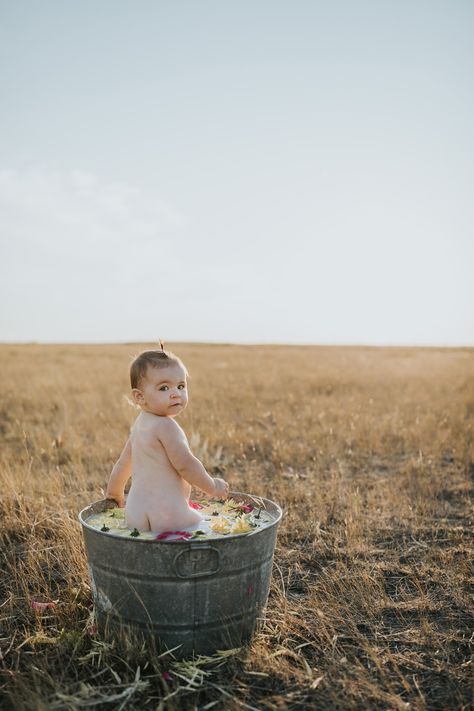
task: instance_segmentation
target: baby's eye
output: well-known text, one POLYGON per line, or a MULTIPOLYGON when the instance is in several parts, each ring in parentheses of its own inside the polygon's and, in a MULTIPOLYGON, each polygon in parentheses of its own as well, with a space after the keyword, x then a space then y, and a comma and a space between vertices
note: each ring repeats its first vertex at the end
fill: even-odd
POLYGON ((178 387, 178 389, 182 389, 181 390, 185 389, 186 385, 184 384, 179 384, 178 387))
POLYGON ((159 388, 161 392, 162 391, 166 391, 168 390, 168 386, 166 385, 164 385, 159 388))

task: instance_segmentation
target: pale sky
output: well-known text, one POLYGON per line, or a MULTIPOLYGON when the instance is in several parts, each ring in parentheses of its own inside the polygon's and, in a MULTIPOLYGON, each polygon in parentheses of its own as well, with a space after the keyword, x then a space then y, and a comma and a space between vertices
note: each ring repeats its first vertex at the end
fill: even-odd
POLYGON ((474 345, 474 195, 474 3, 470 0, 89 0, 0 0, 0 342, 85 342, 176 341, 440 345, 474 345))

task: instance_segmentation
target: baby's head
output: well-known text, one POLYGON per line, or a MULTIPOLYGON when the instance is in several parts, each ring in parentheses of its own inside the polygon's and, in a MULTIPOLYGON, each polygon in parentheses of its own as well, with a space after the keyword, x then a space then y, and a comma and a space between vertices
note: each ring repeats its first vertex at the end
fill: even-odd
POLYGON ((131 392, 134 403, 144 410, 156 415, 174 417, 178 415, 186 407, 188 400, 186 379, 188 374, 184 364, 177 356, 161 347, 161 349, 144 351, 134 358, 130 367, 131 392))

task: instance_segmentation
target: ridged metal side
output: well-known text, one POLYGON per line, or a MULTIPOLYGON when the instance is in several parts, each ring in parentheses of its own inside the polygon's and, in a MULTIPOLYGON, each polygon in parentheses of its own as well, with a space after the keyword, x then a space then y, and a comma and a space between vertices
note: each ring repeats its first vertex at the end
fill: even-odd
MULTIPOLYGON (((249 642, 267 602, 277 530, 282 513, 280 507, 272 501, 258 497, 258 501, 274 520, 270 525, 247 534, 192 541, 155 541, 125 538, 104 533, 88 525, 85 519, 115 505, 109 501, 98 501, 81 511, 79 518, 83 529, 96 614, 100 630, 104 633, 114 633, 124 629, 153 635, 161 647, 171 649, 180 646, 174 653, 178 658, 195 654, 208 654, 220 650, 241 646, 249 642)), ((234 500, 244 503, 255 503, 255 497, 233 491, 230 495, 234 500)))

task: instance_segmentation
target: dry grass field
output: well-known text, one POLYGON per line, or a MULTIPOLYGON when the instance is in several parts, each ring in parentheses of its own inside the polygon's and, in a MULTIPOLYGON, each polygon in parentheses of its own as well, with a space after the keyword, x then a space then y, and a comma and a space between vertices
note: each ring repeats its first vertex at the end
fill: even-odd
POLYGON ((110 470, 123 446, 136 412, 127 402, 129 358, 151 344, 107 346, 1 345, 0 592, 0 706, 16 709, 325 709, 469 709, 472 698, 472 601, 469 588, 473 557, 472 531, 474 376, 473 349, 334 347, 244 347, 220 345, 166 344, 183 359, 191 374, 189 407, 179 420, 209 471, 227 478, 232 489, 276 499, 283 509, 266 618, 249 649, 181 662, 129 642, 103 643, 94 629, 84 547, 77 512, 91 501, 101 498, 110 470), (37 601, 57 603, 42 612, 31 607, 37 601))

